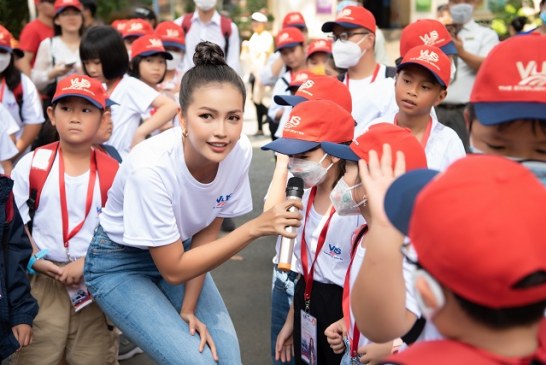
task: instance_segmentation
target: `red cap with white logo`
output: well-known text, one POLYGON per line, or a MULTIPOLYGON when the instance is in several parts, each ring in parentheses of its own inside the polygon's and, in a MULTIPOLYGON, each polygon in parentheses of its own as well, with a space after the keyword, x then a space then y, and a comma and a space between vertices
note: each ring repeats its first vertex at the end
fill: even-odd
POLYGON ((0 24, 0 49, 1 49, 9 53, 13 53, 17 55, 19 57, 23 57, 24 55, 23 51, 18 48, 13 48, 14 40, 12 34, 4 27, 0 24))
POLYGON ((303 33, 299 29, 295 28, 285 28, 280 31, 277 35, 275 40, 276 46, 276 51, 280 50, 284 48, 288 48, 295 47, 306 42, 303 33))
POLYGON ((308 151, 320 145, 321 142, 345 143, 353 140, 355 122, 350 113, 332 101, 326 100, 313 100, 298 104, 293 108, 288 120, 284 127, 281 138, 269 143, 262 147, 262 150, 272 150, 287 155, 294 155, 308 151))
POLYGON ((410 49, 423 44, 440 48, 446 55, 454 55, 458 53, 450 34, 446 27, 437 20, 431 19, 420 19, 406 26, 403 30, 400 37, 400 56, 403 57, 410 49))
POLYGON ((286 90, 293 90, 295 91, 313 75, 313 73, 307 70, 303 70, 296 73, 291 80, 286 90))
POLYGON ((401 62, 397 67, 398 72, 405 67, 412 64, 419 65, 430 71, 438 82, 443 86, 447 88, 449 84, 451 75, 451 61, 439 48, 432 46, 422 45, 413 48, 408 51, 401 62))
POLYGON ((101 82, 85 75, 80 75, 74 74, 60 80, 57 85, 56 90, 51 102, 54 104, 60 100, 67 97, 80 97, 85 99, 98 108, 104 110, 106 106, 110 106, 116 104, 109 99, 108 99, 106 91, 101 82))
POLYGON ((54 4, 54 8, 56 16, 57 15, 61 13, 61 12, 70 7, 80 11, 80 13, 83 9, 83 7, 79 0, 56 0, 54 4))
POLYGON ((138 37, 149 34, 153 34, 153 29, 150 23, 145 20, 136 18, 128 20, 122 32, 122 36, 125 40, 125 38, 134 36, 138 37))
POLYGON ((480 123, 486 125, 494 125, 520 119, 545 120, 546 116, 546 38, 538 33, 513 37, 502 42, 492 49, 480 67, 473 88, 470 99, 480 123))
POLYGON ((158 24, 155 30, 155 34, 161 39, 165 47, 175 47, 185 51, 185 37, 183 29, 175 23, 171 21, 166 21, 158 24))
POLYGON ((329 54, 332 54, 332 41, 328 39, 315 39, 311 41, 308 43, 306 58, 308 58, 315 53, 321 52, 329 54))
POLYGON ((129 20, 125 19, 117 19, 119 20, 114 20, 111 25, 118 33, 123 34, 124 31, 129 20))
POLYGON ((374 15, 368 10, 362 6, 347 6, 339 12, 335 21, 326 22, 322 26, 322 31, 327 33, 333 31, 335 25, 338 25, 344 28, 364 28, 375 34, 376 29, 376 21, 374 15))
POLYGON ((173 58, 171 54, 166 51, 160 38, 155 35, 151 34, 140 37, 133 42, 131 46, 131 57, 133 58, 137 56, 149 56, 158 54, 163 56, 167 59, 171 60, 173 58))
POLYGON ((291 13, 287 13, 283 19, 282 26, 282 28, 294 27, 299 29, 303 31, 304 30, 306 29, 306 24, 302 14, 299 12, 289 12, 291 13))

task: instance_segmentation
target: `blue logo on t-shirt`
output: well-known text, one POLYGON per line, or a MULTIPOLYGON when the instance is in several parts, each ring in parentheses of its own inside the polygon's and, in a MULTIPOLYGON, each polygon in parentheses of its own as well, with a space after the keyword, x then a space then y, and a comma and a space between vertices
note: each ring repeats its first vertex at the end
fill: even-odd
POLYGON ((331 257, 338 260, 342 260, 342 258, 340 257, 342 253, 342 249, 341 248, 336 246, 333 244, 328 244, 328 250, 324 252, 331 257))
POLYGON ((216 204, 214 208, 217 209, 221 208, 228 202, 231 197, 233 193, 229 193, 231 194, 221 195, 216 199, 216 204))

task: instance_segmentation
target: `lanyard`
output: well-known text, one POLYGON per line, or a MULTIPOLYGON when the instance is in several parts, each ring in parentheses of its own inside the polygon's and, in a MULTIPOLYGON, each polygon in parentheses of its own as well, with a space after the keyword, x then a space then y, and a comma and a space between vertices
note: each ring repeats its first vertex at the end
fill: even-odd
POLYGON ((2 80, 0 87, 0 103, 2 103, 3 102, 4 92, 6 85, 5 77, 3 77, 2 80))
POLYGON ((65 183, 65 170, 61 147, 59 147, 59 180, 60 198, 62 219, 63 237, 63 243, 68 257, 70 260, 69 249, 69 242, 82 228, 91 208, 96 178, 96 167, 95 150, 91 153, 90 170, 86 201, 85 214, 83 220, 69 232, 69 222, 65 183))
MULTIPOLYGON (((370 83, 370 84, 374 83, 377 77, 378 73, 380 69, 380 64, 376 64, 376 66, 372 75, 372 77, 370 83)), ((349 75, 350 74, 346 73, 346 85, 348 89, 349 87, 349 75)))
POLYGON ((304 300, 305 298, 305 308, 308 313, 309 309, 310 301, 313 282, 314 266, 324 244, 329 225, 332 217, 335 211, 334 207, 331 207, 328 218, 324 224, 319 236, 314 259, 309 270, 308 256, 306 239, 305 238, 305 232, 307 220, 309 213, 314 201, 317 189, 315 185, 311 190, 306 209, 305 221, 302 234, 301 251, 301 257, 305 287, 304 300))
MULTIPOLYGON (((431 116, 427 125, 426 129, 421 141, 420 142, 424 149, 425 148, 426 148, 427 143, 431 133, 432 125, 432 118, 431 116)), ((398 126, 399 125, 398 123, 397 114, 395 117, 394 124, 398 126)))
MULTIPOLYGON (((360 241, 368 229, 368 225, 364 225, 355 232, 356 235, 353 244, 351 255, 351 259, 345 276, 344 284, 343 288, 342 305, 343 314, 347 330, 351 328, 350 292, 350 277, 351 267, 360 241)), ((360 336, 360 332, 355 322, 353 327, 353 331, 350 343, 350 357, 355 357, 359 355, 357 353, 360 336)))

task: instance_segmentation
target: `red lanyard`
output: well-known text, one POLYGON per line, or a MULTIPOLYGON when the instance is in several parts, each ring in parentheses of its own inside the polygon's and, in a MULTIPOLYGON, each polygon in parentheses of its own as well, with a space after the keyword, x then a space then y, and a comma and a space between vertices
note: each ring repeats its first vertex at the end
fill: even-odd
POLYGON ((2 78, 2 81, 0 87, 0 103, 4 102, 3 101, 4 92, 6 84, 5 78, 6 77, 2 78))
MULTIPOLYGON (((426 129, 421 141, 419 142, 422 144, 423 148, 426 148, 431 132, 432 126, 432 118, 431 116, 427 125, 426 129)), ((398 126, 399 125, 398 123, 397 114, 395 117, 394 124, 398 126)))
POLYGON ((109 93, 107 89, 107 94, 109 98, 113 93, 116 88, 121 81, 123 79, 121 78, 117 80, 116 80, 113 85, 110 91, 109 90, 109 93))
POLYGON ((64 162, 61 148, 59 148, 59 178, 60 198, 62 219, 63 237, 63 244, 70 260, 69 251, 69 241, 81 230, 90 211, 92 203, 96 178, 96 167, 95 150, 91 153, 90 170, 86 201, 85 214, 83 220, 69 232, 69 222, 65 184, 65 175, 64 162))
MULTIPOLYGON (((343 289, 342 304, 343 314, 347 330, 351 329, 350 328, 351 321, 350 298, 350 277, 351 267, 360 241, 369 228, 366 224, 358 229, 355 233, 356 237, 352 248, 351 258, 345 277, 343 289)), ((353 329, 353 332, 350 344, 350 353, 351 357, 355 357, 359 355, 357 353, 360 336, 360 332, 355 322, 353 329)))
POLYGON ((305 235, 306 224, 309 213, 314 201, 317 189, 316 187, 312 187, 306 209, 305 221, 302 233, 301 246, 301 258, 303 271, 303 275, 305 282, 305 291, 304 295, 306 310, 308 312, 310 301, 312 288, 313 284, 314 266, 324 244, 329 225, 332 217, 335 212, 335 208, 331 207, 328 218, 324 224, 319 237, 315 254, 315 257, 309 270, 307 246, 305 235))
MULTIPOLYGON (((380 69, 380 64, 376 64, 376 66, 372 75, 372 77, 370 83, 370 84, 374 83, 377 77, 378 73, 380 69)), ((347 72, 345 79, 347 88, 349 88, 349 75, 347 72)))

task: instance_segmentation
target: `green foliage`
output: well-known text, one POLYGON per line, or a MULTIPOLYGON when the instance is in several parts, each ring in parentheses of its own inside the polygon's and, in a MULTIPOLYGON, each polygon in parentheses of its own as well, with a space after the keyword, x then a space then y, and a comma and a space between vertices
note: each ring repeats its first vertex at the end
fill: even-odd
POLYGON ((494 18, 491 23, 491 28, 496 31, 501 38, 507 37, 509 34, 509 27, 513 19, 519 16, 527 16, 529 25, 535 23, 539 24, 539 22, 536 18, 534 12, 531 7, 532 5, 532 1, 520 0, 490 0, 489 5, 489 9, 494 14, 494 18))
POLYGON ((247 0, 247 8, 249 13, 251 14, 257 11, 268 8, 267 7, 267 0, 247 0))
POLYGON ((29 19, 29 14, 27 4, 27 2, 22 0, 15 1, 13 0, 0 0, 0 23, 6 28, 18 39, 20 32, 24 25, 29 19))

